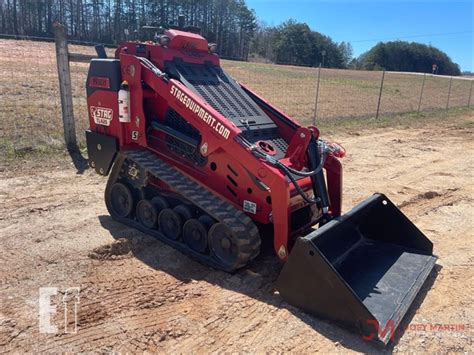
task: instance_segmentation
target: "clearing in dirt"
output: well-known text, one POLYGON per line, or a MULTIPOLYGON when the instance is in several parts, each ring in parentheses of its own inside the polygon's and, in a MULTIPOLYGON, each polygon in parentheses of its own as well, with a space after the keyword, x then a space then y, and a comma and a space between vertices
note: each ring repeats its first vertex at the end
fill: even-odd
MULTIPOLYGON (((51 160, 39 164, 26 160, 18 170, 13 166, 4 170, 0 182, 1 216, 0 220, 1 250, 1 313, 0 344, 3 351, 142 351, 187 352, 203 349, 207 351, 287 351, 302 352, 351 350, 369 352, 375 349, 358 337, 286 304, 272 289, 280 268, 269 248, 247 268, 232 275, 198 264, 161 242, 111 219, 103 203, 104 179, 87 170, 82 174, 51 160), (51 301, 58 311, 50 322, 58 326, 58 334, 40 334, 38 323, 38 296, 40 287, 57 287, 59 293, 73 287, 80 287, 77 334, 65 334, 61 293, 51 301)), ((371 131, 338 133, 337 137, 349 151, 344 163, 346 173, 343 211, 363 200, 373 191, 384 191, 433 242, 434 252, 440 259, 395 337, 395 341, 389 351, 457 352, 468 351, 472 345, 472 331, 474 283, 472 237, 472 173, 474 166, 472 151, 472 114, 460 118, 450 117, 450 122, 432 122, 427 127, 375 129, 371 131)))

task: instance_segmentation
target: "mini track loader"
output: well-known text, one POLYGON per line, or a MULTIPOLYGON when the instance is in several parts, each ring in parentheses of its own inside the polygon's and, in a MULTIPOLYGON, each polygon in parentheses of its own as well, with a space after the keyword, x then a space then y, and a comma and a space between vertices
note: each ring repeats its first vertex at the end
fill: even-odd
MULTIPOLYGON (((275 287, 284 299, 303 310, 354 329, 369 337, 377 331, 376 325, 397 327, 435 264, 436 257, 432 255, 432 243, 383 194, 375 194, 341 217, 342 171, 340 159, 345 150, 338 145, 321 140, 317 127, 303 127, 259 96, 227 75, 220 65, 214 44, 210 44, 192 28, 169 28, 149 41, 128 41, 118 48, 113 59, 105 58, 105 51, 98 50, 99 58, 91 61, 86 85, 90 128, 86 133, 90 166, 103 176, 110 175, 105 192, 105 202, 112 218, 153 236, 206 265, 229 272, 242 268, 259 255, 261 238, 272 238, 276 256, 285 264, 275 287)), ((384 343, 389 342, 389 332, 374 337, 384 343)))

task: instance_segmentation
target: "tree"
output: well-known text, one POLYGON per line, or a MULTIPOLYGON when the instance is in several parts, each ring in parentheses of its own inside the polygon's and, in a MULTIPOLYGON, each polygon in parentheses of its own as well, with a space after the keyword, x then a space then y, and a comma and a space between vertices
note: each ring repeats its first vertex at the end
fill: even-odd
POLYGON ((210 41, 218 44, 219 52, 222 56, 240 59, 247 59, 251 40, 257 28, 256 17, 255 13, 247 7, 244 0, 0 0, 0 29, 2 33, 39 36, 48 37, 52 36, 52 22, 57 21, 68 26, 68 36, 72 39, 96 42, 118 43, 126 39, 125 30, 132 36, 141 26, 146 25, 166 26, 176 22, 178 14, 183 14, 186 19, 186 24, 201 27, 203 35, 210 41))
POLYGON ((269 26, 263 21, 258 22, 251 41, 249 50, 253 57, 262 58, 268 61, 272 62, 276 62, 276 51, 275 44, 278 37, 278 31, 275 27, 269 26))
POLYGON ((438 66, 438 74, 449 75, 460 75, 460 70, 459 65, 453 62, 446 53, 434 47, 423 44, 413 42, 397 41, 381 43, 379 43, 359 57, 358 61, 361 68, 369 70, 380 69, 394 71, 421 72, 431 72, 433 63, 438 66))
POLYGON ((339 50, 341 53, 343 59, 344 67, 349 67, 350 64, 353 59, 353 50, 352 45, 348 42, 344 42, 343 40, 338 46, 339 50))
POLYGON ((335 43, 331 38, 320 33, 311 30, 309 26, 305 23, 300 23, 293 20, 289 20, 276 27, 267 26, 265 23, 260 23, 251 42, 250 49, 253 58, 257 58, 281 64, 285 64, 311 66, 317 66, 321 63, 326 67, 342 68, 347 66, 352 57, 352 48, 350 44, 344 42, 340 44, 335 43))
MULTIPOLYGON (((276 28, 276 32, 274 44, 275 62, 282 64, 316 66, 324 62, 325 67, 343 68, 346 64, 343 51, 331 38, 318 32, 312 31, 306 23, 299 23, 294 20, 289 20, 276 28)), ((351 48, 344 44, 344 49, 351 48)))

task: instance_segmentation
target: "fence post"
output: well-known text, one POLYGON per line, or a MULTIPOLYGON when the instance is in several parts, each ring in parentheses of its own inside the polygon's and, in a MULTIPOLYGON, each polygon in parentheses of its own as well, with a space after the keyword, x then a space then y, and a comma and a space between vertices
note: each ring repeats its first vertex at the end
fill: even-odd
POLYGON ((447 99, 446 110, 449 108, 450 98, 451 93, 452 81, 453 77, 452 76, 450 77, 449 86, 447 99))
POLYGON ((381 100, 383 88, 385 73, 385 69, 382 74, 380 89, 379 94, 377 108, 376 115, 376 119, 378 119, 379 115, 381 100))
POLYGON ((471 80, 470 91, 468 101, 467 107, 470 107, 470 105, 472 93, 473 86, 474 80, 471 80))
POLYGON ((69 63, 69 57, 66 33, 66 27, 59 23, 53 23, 55 38, 56 54, 61 101, 64 135, 66 146, 69 151, 73 151, 77 150, 77 145, 75 129, 75 125, 73 111, 72 88, 69 63))
POLYGON ((319 65, 318 71, 317 82, 316 91, 315 104, 313 120, 313 126, 317 125, 316 124, 317 113, 318 103, 319 92, 320 80, 321 66, 321 62, 319 65))
POLYGON ((424 73, 423 78, 421 90, 419 100, 417 112, 418 114, 420 111, 422 100, 424 90, 426 75, 426 73, 424 73))

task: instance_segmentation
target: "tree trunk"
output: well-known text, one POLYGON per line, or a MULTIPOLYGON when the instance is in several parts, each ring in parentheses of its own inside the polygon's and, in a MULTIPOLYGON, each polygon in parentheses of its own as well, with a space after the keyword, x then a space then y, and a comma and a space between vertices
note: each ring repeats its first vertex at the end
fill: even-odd
POLYGON ((13 0, 13 18, 14 34, 16 35, 20 34, 18 32, 18 28, 17 11, 17 0, 13 0))

